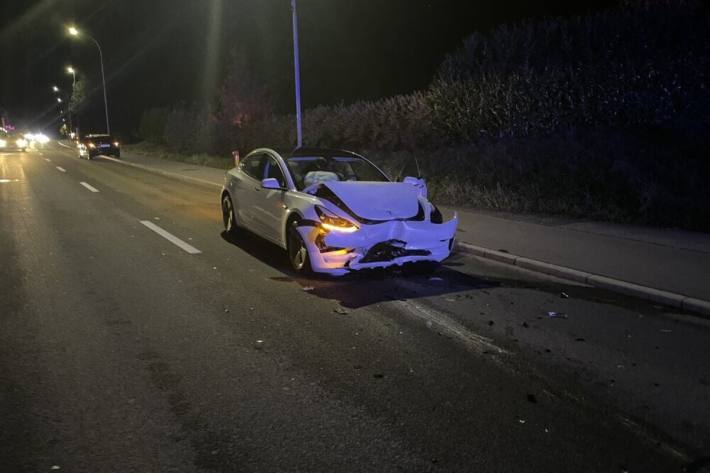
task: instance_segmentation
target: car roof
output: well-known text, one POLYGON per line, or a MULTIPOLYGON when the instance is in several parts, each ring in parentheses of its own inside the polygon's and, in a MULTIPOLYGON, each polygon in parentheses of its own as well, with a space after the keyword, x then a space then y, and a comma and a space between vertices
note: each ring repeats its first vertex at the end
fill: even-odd
POLYGON ((293 157, 309 157, 320 156, 324 157, 339 156, 352 156, 361 157, 357 153, 350 151, 341 149, 329 148, 307 147, 292 149, 280 148, 276 147, 274 148, 262 148, 252 151, 253 152, 268 150, 275 152, 285 159, 293 157))

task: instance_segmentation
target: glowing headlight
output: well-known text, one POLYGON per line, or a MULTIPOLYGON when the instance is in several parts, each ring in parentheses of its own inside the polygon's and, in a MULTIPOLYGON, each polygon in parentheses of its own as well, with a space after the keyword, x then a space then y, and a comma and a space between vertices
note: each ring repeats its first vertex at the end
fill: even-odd
POLYGON ((116 147, 119 147, 120 145, 118 141, 117 141, 112 144, 116 147))
POLYGON ((40 133, 40 134, 35 135, 35 140, 41 144, 45 144, 49 142, 49 138, 45 135, 40 133))
POLYGON ((321 227, 327 231, 331 231, 347 233, 352 233, 360 229, 350 221, 330 213, 326 210, 317 206, 315 208, 321 222, 321 227))
POLYGON ((89 142, 88 147, 93 149, 97 147, 96 146, 94 143, 90 143, 89 142))
POLYGON ((7 146, 7 142, 5 140, 1 139, 0 140, 0 148, 3 148, 7 146))
POLYGON ((16 145, 20 148, 26 148, 28 145, 28 141, 25 139, 21 138, 16 141, 16 145))

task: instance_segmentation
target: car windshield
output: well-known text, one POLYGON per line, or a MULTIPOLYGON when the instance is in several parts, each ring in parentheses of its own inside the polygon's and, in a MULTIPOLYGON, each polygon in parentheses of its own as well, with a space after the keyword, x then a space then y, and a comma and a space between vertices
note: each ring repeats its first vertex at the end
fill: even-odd
POLYGON ((301 190, 319 182, 336 181, 361 181, 388 182, 387 177, 367 160, 354 156, 296 156, 286 160, 287 164, 297 188, 301 190))

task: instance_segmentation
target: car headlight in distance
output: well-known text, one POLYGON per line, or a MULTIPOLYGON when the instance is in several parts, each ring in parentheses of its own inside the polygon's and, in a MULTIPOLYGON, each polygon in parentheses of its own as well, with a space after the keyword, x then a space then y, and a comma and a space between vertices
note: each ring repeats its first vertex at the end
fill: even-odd
POLYGON ((25 139, 21 138, 21 139, 16 140, 16 145, 20 148, 24 148, 28 146, 28 141, 25 139))
POLYGON ((119 147, 120 145, 118 141, 116 141, 112 144, 116 147, 119 147))
POLYGON ((93 149, 97 147, 96 146, 94 143, 88 143, 88 147, 93 149))
POLYGON ((318 206, 314 207, 320 219, 322 228, 328 231, 332 231, 346 233, 352 233, 360 229, 348 220, 332 214, 326 210, 318 206))
POLYGON ((7 142, 5 140, 1 139, 0 140, 0 148, 3 148, 7 146, 7 142))

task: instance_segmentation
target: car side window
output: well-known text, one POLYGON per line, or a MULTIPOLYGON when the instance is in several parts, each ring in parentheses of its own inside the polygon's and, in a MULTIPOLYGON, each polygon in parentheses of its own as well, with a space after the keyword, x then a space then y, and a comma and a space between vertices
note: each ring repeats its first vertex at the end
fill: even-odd
POLYGON ((282 188, 285 188, 286 186, 284 175, 281 169, 276 161, 273 157, 267 157, 266 161, 266 165, 264 171, 264 178, 276 178, 282 188))
POLYGON ((241 166, 242 171, 251 177, 260 181, 263 179, 264 169, 265 155, 254 155, 246 158, 242 161, 241 166))

